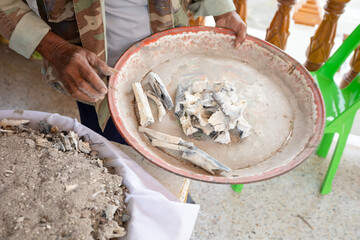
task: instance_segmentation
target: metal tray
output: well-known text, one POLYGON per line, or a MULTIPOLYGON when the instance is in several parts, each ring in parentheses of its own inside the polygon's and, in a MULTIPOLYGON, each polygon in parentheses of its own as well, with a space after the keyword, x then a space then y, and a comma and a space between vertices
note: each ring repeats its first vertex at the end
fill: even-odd
MULTIPOLYGON (((201 27, 175 28, 155 34, 135 44, 121 56, 115 67, 120 72, 110 78, 109 89, 109 105, 112 117, 117 128, 127 142, 152 163, 181 176, 209 182, 239 184, 259 181, 271 178, 287 172, 300 164, 310 156, 316 148, 323 134, 325 115, 323 99, 316 84, 307 70, 295 60, 276 47, 262 40, 249 36, 239 49, 234 48, 235 34, 231 31, 219 28, 201 27), (224 145, 210 141, 196 141, 185 136, 176 120, 172 111, 168 112, 161 124, 157 122, 149 128, 177 136, 193 142, 197 146, 231 168, 232 172, 220 176, 212 175, 184 160, 175 151, 166 151, 153 147, 145 135, 137 131, 138 123, 135 112, 134 96, 131 87, 132 83, 141 81, 150 70, 159 74, 174 100, 177 85, 182 82, 207 78, 211 81, 226 79, 233 82, 243 98, 249 103, 245 111, 245 118, 252 126, 252 134, 243 140, 233 138, 231 144, 224 145)), ((156 109, 152 112, 156 115, 156 109)))

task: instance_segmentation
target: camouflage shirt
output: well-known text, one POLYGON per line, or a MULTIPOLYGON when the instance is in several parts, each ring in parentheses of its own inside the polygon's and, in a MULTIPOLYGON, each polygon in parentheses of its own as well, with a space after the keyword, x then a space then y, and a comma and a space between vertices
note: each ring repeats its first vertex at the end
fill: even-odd
MULTIPOLYGON (((41 18, 32 11, 24 1, 20 0, 0 0, 0 34, 10 40, 9 47, 20 54, 28 58, 32 55, 42 38, 51 30, 72 44, 76 44, 97 54, 97 56, 106 61, 107 55, 105 27, 105 13, 104 0, 36 0, 41 18)), ((235 10, 232 0, 148 0, 151 29, 153 33, 175 27, 188 26, 188 12, 189 10, 196 16, 220 15, 230 11, 235 10)), ((62 84, 58 79, 55 69, 44 59, 43 75, 45 80, 55 88, 60 91, 66 94, 62 84)), ((100 126, 103 130, 110 115, 108 107, 107 97, 104 100, 95 104, 100 126)))

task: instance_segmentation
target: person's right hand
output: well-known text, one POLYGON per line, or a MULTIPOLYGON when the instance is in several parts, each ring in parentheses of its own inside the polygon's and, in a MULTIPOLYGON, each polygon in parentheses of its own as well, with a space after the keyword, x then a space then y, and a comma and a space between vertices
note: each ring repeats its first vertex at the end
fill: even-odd
POLYGON ((61 38, 53 32, 49 32, 42 40, 38 46, 37 51, 54 66, 65 88, 72 97, 78 100, 90 102, 96 102, 104 98, 107 91, 107 87, 101 79, 100 75, 111 75, 114 73, 106 63, 96 56, 96 54, 90 51, 75 45, 69 43, 61 38))

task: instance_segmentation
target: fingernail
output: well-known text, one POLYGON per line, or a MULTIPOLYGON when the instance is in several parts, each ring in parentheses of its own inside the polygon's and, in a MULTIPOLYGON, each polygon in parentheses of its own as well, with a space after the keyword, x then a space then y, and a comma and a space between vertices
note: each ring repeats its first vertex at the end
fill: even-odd
POLYGON ((236 51, 237 50, 240 48, 241 44, 242 43, 237 43, 235 47, 236 51))
POLYGON ((107 89, 103 88, 100 90, 101 95, 102 93, 104 96, 107 92, 107 89))
POLYGON ((119 72, 119 71, 113 68, 110 68, 111 71, 115 74, 119 72))

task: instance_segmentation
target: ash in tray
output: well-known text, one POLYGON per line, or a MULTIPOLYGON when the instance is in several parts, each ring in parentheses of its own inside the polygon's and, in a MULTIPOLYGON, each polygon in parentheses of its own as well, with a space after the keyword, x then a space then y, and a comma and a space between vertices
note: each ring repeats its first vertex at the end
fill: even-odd
POLYGON ((235 86, 230 82, 226 80, 221 82, 210 82, 206 79, 183 85, 178 85, 176 95, 175 115, 179 118, 184 134, 204 141, 206 136, 210 137, 216 142, 226 144, 231 143, 230 132, 232 130, 242 138, 247 137, 250 133, 251 126, 242 116, 247 104, 245 100, 241 100, 235 86))
MULTIPOLYGON (((225 81, 212 83, 207 80, 193 82, 186 85, 178 85, 176 96, 175 107, 174 113, 179 119, 185 135, 195 137, 204 137, 209 136, 216 142, 224 144, 231 143, 230 132, 232 129, 242 138, 249 136, 251 127, 244 119, 242 115, 246 105, 246 101, 240 100, 235 87, 231 82, 225 81)), ((175 106, 171 98, 159 76, 155 73, 149 72, 141 82, 134 83, 132 86, 136 102, 140 126, 138 130, 146 135, 155 147, 174 150, 182 152, 182 158, 202 168, 212 174, 221 174, 223 171, 228 172, 232 170, 205 152, 198 148, 191 142, 186 141, 179 137, 155 131, 147 127, 155 122, 149 103, 148 98, 155 102, 158 113, 158 122, 175 106), (145 92, 142 85, 150 85, 151 89, 145 92)))

